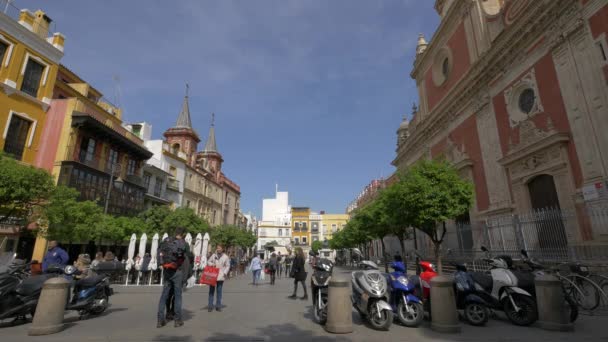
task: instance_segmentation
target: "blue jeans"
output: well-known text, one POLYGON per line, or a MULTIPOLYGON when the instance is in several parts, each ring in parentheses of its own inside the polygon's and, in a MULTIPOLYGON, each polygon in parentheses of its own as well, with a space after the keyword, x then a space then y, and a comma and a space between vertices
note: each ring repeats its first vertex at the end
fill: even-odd
POLYGON ((223 285, 224 281, 217 281, 216 287, 210 286, 209 289, 208 308, 213 308, 214 297, 214 293, 215 293, 217 289, 217 299, 215 307, 220 308, 221 308, 222 304, 222 295, 223 285))
POLYGON ((258 283, 260 276, 261 269, 257 269, 259 270, 253 270, 253 283, 254 285, 258 283))
POLYGON ((165 309, 167 300, 172 289, 174 293, 174 317, 176 321, 181 321, 182 317, 181 315, 182 301, 183 274, 181 270, 177 270, 165 269, 163 275, 163 289, 159 303, 157 317, 159 321, 165 320, 165 309))

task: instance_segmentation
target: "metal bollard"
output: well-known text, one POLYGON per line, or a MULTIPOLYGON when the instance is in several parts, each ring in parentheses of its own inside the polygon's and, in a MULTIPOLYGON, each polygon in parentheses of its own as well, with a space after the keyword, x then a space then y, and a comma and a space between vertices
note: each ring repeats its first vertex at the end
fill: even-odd
POLYGON ((327 310, 327 321, 325 325, 325 330, 331 333, 340 334, 353 333, 351 294, 351 283, 349 279, 333 277, 332 278, 329 283, 328 301, 327 310))
POLYGON ((568 313, 565 307, 565 300, 561 282, 555 276, 549 275, 542 275, 535 278, 535 286, 537 305, 539 318, 538 325, 542 329, 554 331, 573 331, 573 325, 570 321, 568 313))
POLYGON ((445 333, 457 333, 461 331, 457 309, 455 296, 453 288, 453 278, 446 276, 441 275, 434 277, 431 281, 430 297, 431 299, 431 314, 432 318, 431 327, 434 331, 445 333))
POLYGON ((64 327, 63 321, 64 317, 64 313, 67 301, 70 282, 62 277, 56 277, 50 279, 45 282, 38 302, 33 320, 32 326, 28 331, 28 335, 32 336, 53 334, 61 331, 64 327))

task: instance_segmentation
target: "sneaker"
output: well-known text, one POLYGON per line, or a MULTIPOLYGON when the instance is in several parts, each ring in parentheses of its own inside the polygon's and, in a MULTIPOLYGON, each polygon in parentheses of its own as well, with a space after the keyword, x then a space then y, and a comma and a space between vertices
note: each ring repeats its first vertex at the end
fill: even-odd
POLYGON ((216 311, 221 312, 222 311, 221 307, 217 306, 219 307, 216 307, 216 311))
POLYGON ((162 320, 161 320, 157 322, 157 328, 160 328, 166 325, 166 321, 162 320))
POLYGON ((174 326, 176 327, 180 327, 184 325, 183 321, 179 320, 177 320, 174 322, 174 326))
POLYGON ((212 312, 213 311, 213 307, 211 306, 209 307, 208 308, 208 312, 212 312))
POLYGON ((308 300, 308 295, 307 294, 305 295, 299 299, 303 300, 308 300))
POLYGON ((296 299, 297 297, 295 294, 290 296, 286 297, 289 299, 296 299))

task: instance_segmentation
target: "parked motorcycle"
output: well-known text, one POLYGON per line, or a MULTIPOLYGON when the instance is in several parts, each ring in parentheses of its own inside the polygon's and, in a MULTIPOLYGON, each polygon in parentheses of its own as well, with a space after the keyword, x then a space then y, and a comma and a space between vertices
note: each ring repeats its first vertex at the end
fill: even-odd
POLYGON ((37 304, 44 282, 49 279, 57 276, 62 273, 62 268, 53 267, 49 267, 46 274, 27 277, 27 272, 23 267, 27 267, 25 263, 23 266, 14 268, 12 272, 2 276, 2 283, 0 301, 0 320, 15 318, 17 321, 25 319, 27 315, 34 316, 37 304))
MULTIPOLYGON (((78 311, 81 319, 91 315, 98 315, 104 312, 109 306, 109 297, 113 294, 113 290, 110 286, 109 273, 113 272, 119 269, 121 263, 107 262, 102 262, 95 268, 91 270, 97 274, 79 280, 75 280, 72 284, 72 295, 65 309, 70 310, 78 311)), ((64 274, 68 276, 74 276, 82 273, 75 267, 70 265, 65 267, 64 274)))
MULTIPOLYGON (((536 302, 532 294, 520 287, 517 276, 511 270, 513 262, 510 256, 503 255, 492 258, 483 259, 491 265, 490 274, 478 272, 470 273, 476 283, 480 285, 485 291, 480 291, 479 295, 492 309, 503 310, 510 321, 516 325, 525 326, 530 325, 536 321, 538 317, 537 307, 536 302)), ((488 249, 482 246, 482 250, 489 254, 488 249)))
POLYGON ((416 290, 417 282, 407 278, 405 263, 398 261, 390 263, 390 267, 395 271, 386 275, 389 286, 390 300, 390 304, 393 310, 397 315, 398 320, 404 325, 408 327, 418 327, 424 319, 424 310, 422 302, 414 293, 416 290))
POLYGON ((453 263, 457 271, 454 274, 454 287, 456 299, 457 309, 464 311, 464 317, 471 325, 478 326, 483 326, 488 322, 490 314, 487 302, 482 298, 483 292, 485 292, 484 288, 474 282, 472 275, 468 271, 465 265, 453 263))
POLYGON ((327 320, 327 312, 328 288, 331 278, 334 265, 331 260, 323 258, 316 261, 313 274, 311 278, 312 284, 313 314, 314 320, 323 326, 327 320))
POLYGON ((354 307, 358 311, 362 318, 367 320, 372 327, 377 330, 388 330, 393 320, 393 311, 391 306, 388 302, 387 281, 383 274, 378 270, 378 266, 374 263, 370 261, 364 261, 360 263, 364 270, 353 272, 351 277, 352 289, 352 294, 351 299, 354 307))

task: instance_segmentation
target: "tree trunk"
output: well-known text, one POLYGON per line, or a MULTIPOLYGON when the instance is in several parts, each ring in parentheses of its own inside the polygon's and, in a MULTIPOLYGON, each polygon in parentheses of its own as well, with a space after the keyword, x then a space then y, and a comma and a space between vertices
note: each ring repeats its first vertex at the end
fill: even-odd
POLYGON ((437 242, 434 242, 435 255, 437 268, 437 271, 439 275, 443 275, 442 263, 440 250, 441 246, 441 241, 437 242))
POLYGON ((406 232, 402 232, 404 233, 398 235, 398 239, 399 239, 402 252, 401 255, 404 260, 405 258, 406 253, 405 242, 405 238, 406 232))
MULTIPOLYGON (((383 236, 380 240, 382 245, 383 254, 382 256, 386 255, 385 250, 386 252, 385 242, 383 236)), ((385 272, 387 273, 389 272, 388 265, 388 259, 384 261, 385 267, 385 272)))

